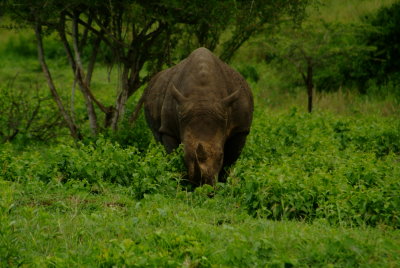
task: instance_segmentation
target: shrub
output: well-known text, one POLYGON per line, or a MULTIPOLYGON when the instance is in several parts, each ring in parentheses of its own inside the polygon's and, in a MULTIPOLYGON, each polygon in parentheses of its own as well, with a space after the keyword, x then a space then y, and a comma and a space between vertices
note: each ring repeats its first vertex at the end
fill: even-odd
POLYGON ((132 146, 136 147, 141 153, 147 150, 153 140, 153 135, 148 127, 144 117, 144 112, 139 117, 135 122, 133 126, 125 120, 121 124, 117 132, 109 130, 108 131, 105 136, 118 143, 123 147, 132 146))
POLYGON ((20 86, 15 86, 11 80, 8 85, 0 88, 0 106, 2 111, 0 114, 0 142, 8 142, 18 140, 21 144, 29 141, 44 141, 48 142, 58 136, 61 132, 63 125, 61 118, 58 114, 53 112, 56 108, 54 103, 48 93, 40 88, 31 84, 29 88, 24 88, 20 86))
POLYGON ((367 53, 353 55, 347 65, 341 65, 340 70, 348 84, 354 83, 362 93, 372 93, 376 96, 388 95, 392 95, 398 98, 400 95, 399 87, 400 83, 400 64, 398 60, 400 56, 399 52, 400 38, 400 2, 396 2, 390 6, 381 8, 375 13, 363 17, 363 22, 367 27, 358 33, 360 36, 358 42, 370 47, 375 48, 367 53), (391 92, 387 92, 388 87, 391 92))
POLYGON ((258 82, 259 80, 259 75, 255 67, 250 65, 246 65, 238 70, 243 75, 246 80, 250 80, 254 82, 258 82))
POLYGON ((180 172, 183 166, 180 155, 174 154, 166 156, 163 149, 158 146, 152 145, 145 153, 141 154, 136 147, 123 148, 117 144, 100 137, 95 143, 81 144, 77 147, 73 145, 58 145, 42 152, 31 150, 15 155, 10 149, 3 151, 0 155, 0 164, 3 168, 0 173, 0 177, 14 181, 40 180, 46 182, 56 180, 63 182, 78 180, 83 181, 89 186, 100 185, 104 182, 124 185, 132 188, 132 194, 137 198, 141 198, 146 194, 157 192, 163 192, 168 193, 176 188, 180 179, 180 172))
MULTIPOLYGON (((287 219, 296 219, 310 222, 316 219, 323 219, 334 225, 387 225, 396 228, 400 228, 400 216, 398 212, 400 205, 400 168, 398 164, 400 151, 400 121, 396 118, 370 117, 340 117, 322 113, 302 114, 293 109, 289 112, 277 115, 269 112, 256 112, 253 127, 244 150, 239 160, 230 170, 228 183, 219 183, 217 189, 207 186, 202 187, 189 194, 192 198, 193 205, 209 202, 220 203, 221 210, 227 202, 236 204, 253 216, 276 220, 287 219)), ((151 143, 143 153, 135 146, 122 146, 105 138, 101 137, 95 141, 82 144, 58 145, 40 149, 34 147, 18 153, 11 144, 2 144, 0 150, 0 177, 10 181, 19 181, 23 183, 32 180, 63 183, 79 181, 92 191, 97 192, 102 189, 102 185, 111 183, 126 186, 133 198, 140 199, 150 194, 160 194, 182 198, 187 195, 181 193, 182 187, 180 181, 186 170, 183 163, 181 149, 170 155, 166 155, 162 146, 151 143)))
POLYGON ((246 148, 240 161, 236 164, 231 173, 230 183, 223 189, 237 198, 250 214, 271 219, 299 219, 309 221, 323 217, 333 224, 354 225, 373 225, 384 224, 400 228, 400 216, 395 208, 400 206, 400 197, 396 193, 400 192, 400 169, 398 165, 400 149, 400 122, 394 119, 358 118, 335 118, 328 115, 316 114, 312 115, 298 114, 294 111, 285 115, 275 116, 268 114, 261 118, 269 118, 265 120, 256 120, 246 148))

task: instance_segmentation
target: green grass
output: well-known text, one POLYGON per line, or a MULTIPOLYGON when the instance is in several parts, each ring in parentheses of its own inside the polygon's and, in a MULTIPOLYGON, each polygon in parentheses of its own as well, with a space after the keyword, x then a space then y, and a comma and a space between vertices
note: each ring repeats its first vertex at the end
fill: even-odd
POLYGON ((126 265, 132 267, 152 266, 161 267, 250 267, 267 265, 272 267, 293 266, 349 266, 396 267, 400 261, 400 234, 398 230, 364 227, 360 228, 332 227, 322 220, 310 224, 296 221, 272 221, 249 216, 244 209, 231 200, 217 194, 213 199, 199 191, 192 192, 178 191, 173 196, 155 195, 147 195, 139 201, 133 198, 129 188, 108 185, 99 193, 91 191, 81 183, 60 184, 55 182, 46 184, 35 181, 19 184, 1 181, 1 262, 4 267, 11 265, 44 266, 81 266, 86 267, 101 266, 105 267, 126 265))

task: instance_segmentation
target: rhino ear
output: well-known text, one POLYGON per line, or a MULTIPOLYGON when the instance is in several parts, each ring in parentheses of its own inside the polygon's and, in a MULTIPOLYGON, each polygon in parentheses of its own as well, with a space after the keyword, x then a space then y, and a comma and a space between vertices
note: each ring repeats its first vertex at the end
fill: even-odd
POLYGON ((201 143, 199 143, 196 150, 196 154, 197 160, 201 162, 205 162, 207 159, 207 155, 203 146, 201 143))
POLYGON ((170 88, 172 96, 173 96, 176 101, 180 104, 188 99, 180 93, 176 88, 173 83, 170 88))
POLYGON ((237 90, 231 94, 223 99, 222 102, 224 105, 229 107, 230 106, 236 101, 239 99, 240 92, 238 91, 240 90, 237 90))

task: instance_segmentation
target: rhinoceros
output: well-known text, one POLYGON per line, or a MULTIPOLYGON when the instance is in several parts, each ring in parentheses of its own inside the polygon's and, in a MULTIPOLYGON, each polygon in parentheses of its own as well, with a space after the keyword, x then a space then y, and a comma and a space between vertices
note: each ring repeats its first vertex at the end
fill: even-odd
POLYGON ((219 177, 223 177, 224 168, 234 163, 239 156, 245 144, 246 138, 249 133, 252 120, 253 108, 253 98, 251 90, 243 77, 236 71, 222 61, 206 48, 197 48, 188 57, 176 65, 157 74, 152 78, 145 92, 144 99, 145 118, 156 140, 162 143, 168 154, 182 143, 184 152, 184 161, 188 171, 188 180, 196 186, 204 184, 215 185, 219 177))

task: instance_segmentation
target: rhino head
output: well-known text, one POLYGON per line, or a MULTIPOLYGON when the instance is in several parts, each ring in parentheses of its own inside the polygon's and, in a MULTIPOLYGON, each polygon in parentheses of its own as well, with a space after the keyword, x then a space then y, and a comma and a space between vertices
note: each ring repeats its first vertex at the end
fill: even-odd
POLYGON ((179 122, 181 139, 184 146, 184 159, 188 172, 189 179, 193 184, 198 185, 208 184, 214 186, 217 181, 219 173, 223 167, 224 151, 225 142, 229 134, 228 123, 228 115, 231 105, 238 99, 239 90, 226 97, 221 99, 200 98, 197 96, 192 98, 183 96, 172 84, 171 91, 172 95, 177 103, 178 118, 179 122))

